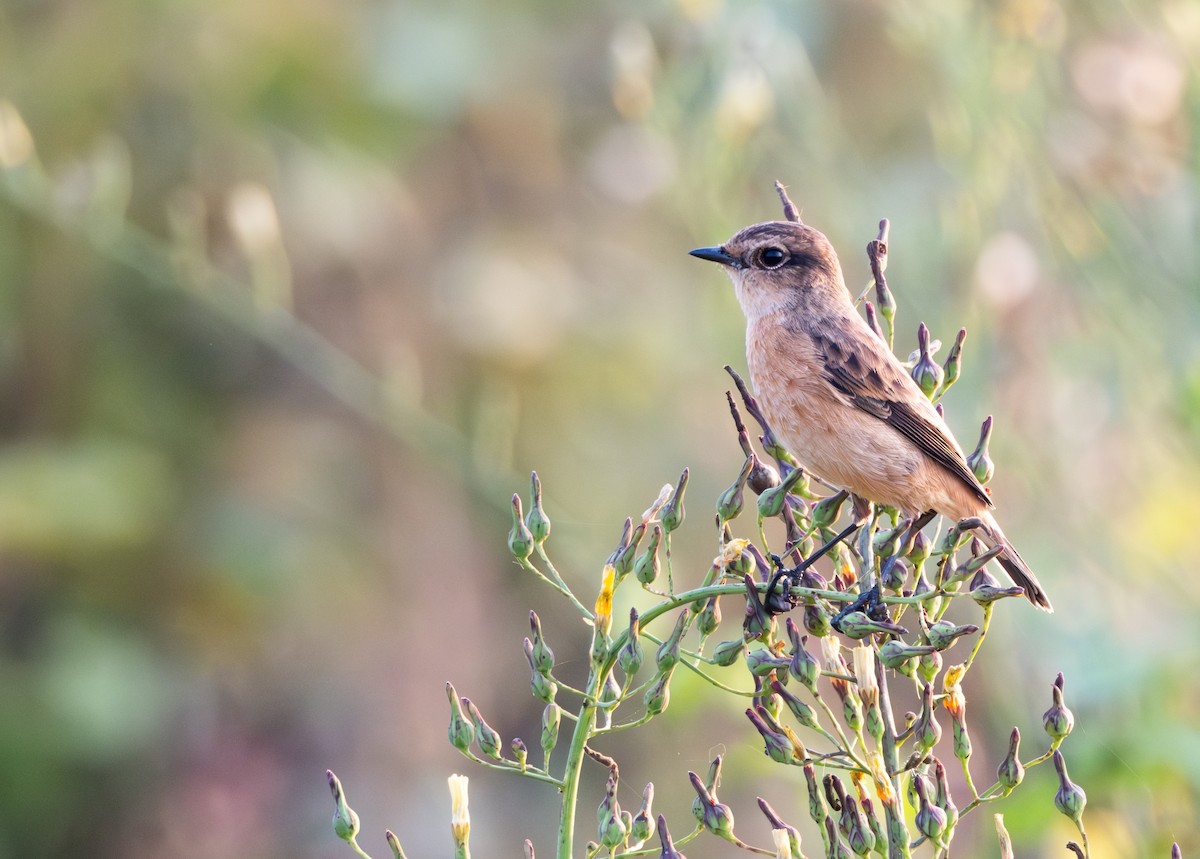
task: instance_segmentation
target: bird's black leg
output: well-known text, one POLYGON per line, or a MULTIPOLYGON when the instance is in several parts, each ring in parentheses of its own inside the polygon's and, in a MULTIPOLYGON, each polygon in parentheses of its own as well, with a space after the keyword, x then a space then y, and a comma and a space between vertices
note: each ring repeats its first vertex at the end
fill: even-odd
POLYGON ((870 615, 879 603, 881 594, 880 584, 877 579, 872 587, 860 595, 852 602, 839 611, 831 620, 831 626, 841 633, 841 621, 852 612, 861 610, 870 615))
POLYGON ((794 577, 806 570, 814 563, 829 552, 838 544, 850 536, 861 526, 862 522, 855 521, 849 525, 825 544, 810 555, 798 565, 791 569, 786 569, 780 564, 769 581, 765 594, 764 601, 769 603, 773 595, 773 592, 779 581, 783 576, 794 577))

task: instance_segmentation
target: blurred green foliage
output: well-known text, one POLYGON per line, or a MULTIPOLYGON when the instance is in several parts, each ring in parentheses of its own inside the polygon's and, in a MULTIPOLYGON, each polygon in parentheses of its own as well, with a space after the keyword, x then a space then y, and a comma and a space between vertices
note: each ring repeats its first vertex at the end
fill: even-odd
MULTIPOLYGON (((7 0, 0 7, 0 668, 0 855, 327 855, 326 766, 354 782, 359 811, 404 832, 413 856, 445 848, 443 682, 452 673, 509 734, 529 713, 496 711, 503 686, 523 673, 518 628, 532 598, 505 561, 506 500, 535 466, 575 574, 596 577, 624 516, 689 464, 696 497, 713 497, 741 460, 724 409, 722 363, 740 364, 742 325, 727 284, 684 252, 776 214, 775 177, 841 251, 851 288, 870 278, 862 249, 883 216, 893 223, 889 278, 899 302, 899 350, 924 319, 944 342, 968 325, 964 376, 946 406, 960 438, 995 413, 996 494, 1007 529, 1055 598, 1056 616, 1010 611, 992 628, 1010 656, 987 669, 996 687, 971 692, 997 736, 1039 706, 1048 677, 1065 670, 1085 734, 1074 739, 1072 777, 1089 791, 1089 831, 1098 854, 1162 857, 1172 838, 1197 851, 1199 586, 1191 550, 1200 503, 1200 294, 1196 272, 1199 7, 1187 0, 938 2, 536 2, 7 0)), ((477 781, 472 804, 497 853, 543 833, 523 790, 477 781)), ((1020 855, 1057 855, 1068 833, 1054 828, 1050 781, 1005 812, 1020 855)), ((665 814, 686 814, 683 780, 672 812, 668 773, 699 767, 657 741, 629 783, 657 781, 665 814)), ((738 714, 694 715, 679 728, 728 743, 738 714)), ((785 812, 795 789, 770 777, 741 785, 785 812)), ((711 546, 680 547, 677 563, 708 564, 711 546)))

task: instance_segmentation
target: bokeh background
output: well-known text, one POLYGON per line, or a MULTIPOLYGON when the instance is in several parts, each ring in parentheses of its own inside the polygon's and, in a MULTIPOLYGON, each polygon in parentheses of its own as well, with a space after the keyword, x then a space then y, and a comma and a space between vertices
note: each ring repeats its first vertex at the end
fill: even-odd
MULTIPOLYGON (((447 774, 472 775, 473 844, 479 855, 518 855, 523 837, 550 853, 557 796, 476 770, 446 745, 444 682, 452 680, 505 736, 538 736, 521 643, 529 609, 538 608, 567 675, 588 638, 564 602, 520 576, 505 552, 508 498, 538 469, 554 524, 550 551, 586 600, 621 526, 690 465, 690 519, 674 544, 676 570, 701 573, 714 553, 710 502, 742 463, 724 403, 724 363, 743 366, 741 314, 722 274, 684 253, 777 214, 776 177, 840 251, 852 289, 870 278, 863 250, 882 216, 893 222, 889 278, 899 302, 897 349, 906 355, 921 319, 944 341, 968 326, 965 375, 947 400, 948 418, 969 449, 985 414, 996 415, 994 490, 1006 528, 1055 598, 1053 617, 1005 602, 969 689, 977 781, 988 781, 1014 723, 1035 748, 1054 675, 1063 670, 1079 727, 1065 746, 1097 856, 1164 857, 1173 839, 1194 853, 1200 783, 1200 584, 1194 559, 1200 485, 1199 6, 1192 2, 1021 0, 913 2, 335 0, 3 0, 0 24, 0 856, 340 856, 323 770, 337 770, 364 822, 363 844, 378 858, 389 826, 415 858, 449 849, 447 774)), ((770 844, 755 794, 800 824, 802 790, 767 761, 738 707, 681 682, 665 717, 607 747, 623 760, 622 804, 634 807, 647 780, 677 832, 690 825, 687 772, 726 752, 726 790, 745 839, 770 844)), ((1072 829, 1053 807, 1054 775, 1044 767, 1001 807, 1022 857, 1060 856, 1072 829)), ((996 855, 989 811, 963 823, 963 855, 996 855)), ((580 819, 585 839, 605 773, 595 766, 580 819)), ((686 849, 692 857, 730 856, 728 848, 703 838, 686 849)))

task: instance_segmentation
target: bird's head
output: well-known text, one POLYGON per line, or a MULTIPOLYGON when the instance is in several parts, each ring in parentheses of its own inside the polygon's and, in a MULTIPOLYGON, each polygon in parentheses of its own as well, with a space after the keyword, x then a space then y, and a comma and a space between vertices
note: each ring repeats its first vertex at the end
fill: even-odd
POLYGON ((779 310, 796 310, 807 315, 821 315, 849 304, 850 298, 845 286, 837 255, 826 237, 819 231, 801 222, 794 206, 778 185, 783 201, 786 221, 774 221, 757 224, 744 228, 721 246, 693 249, 690 255, 722 264, 733 282, 737 296, 746 316, 752 319, 779 310))

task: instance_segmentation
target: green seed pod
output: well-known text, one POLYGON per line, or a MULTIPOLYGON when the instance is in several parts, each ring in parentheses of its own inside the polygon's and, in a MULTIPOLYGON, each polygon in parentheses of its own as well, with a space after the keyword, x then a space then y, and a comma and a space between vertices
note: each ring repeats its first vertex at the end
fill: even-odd
POLYGON ((834 494, 826 497, 813 506, 811 517, 813 525, 821 529, 827 529, 838 519, 843 505, 849 495, 844 489, 834 494))
POLYGON ((532 553, 534 546, 534 537, 523 520, 522 502, 519 495, 514 493, 512 497, 512 526, 508 536, 508 545, 511 552, 518 560, 524 560, 532 553))
POLYGON ((636 850, 654 834, 655 828, 655 821, 652 809, 654 794, 654 783, 648 783, 644 789, 642 802, 637 815, 633 819, 629 831, 630 849, 636 850))
POLYGON ((656 663, 659 673, 672 670, 679 660, 679 648, 681 640, 687 629, 689 616, 687 612, 680 612, 672 632, 662 643, 658 649, 656 656, 656 663))
POLYGON ((777 657, 769 650, 765 648, 757 648, 748 652, 746 656, 746 665, 751 674, 758 677, 764 677, 776 670, 786 670, 790 664, 790 660, 777 657))
POLYGON ((673 669, 656 675, 644 696, 644 702, 647 714, 653 716, 661 714, 668 706, 670 697, 669 684, 673 669))
POLYGON ((358 815, 348 804, 343 790, 340 781, 332 771, 327 770, 327 779, 333 796, 335 800, 335 810, 332 821, 334 831, 337 837, 349 843, 353 842, 360 829, 360 823, 358 815))
POLYGON ((925 683, 932 683, 942 669, 943 661, 940 653, 935 651, 926 655, 921 656, 917 665, 917 674, 925 683))
POLYGON ((999 766, 997 772, 997 780, 1004 790, 1004 795, 1008 795, 1012 790, 1022 782, 1025 774, 1025 768, 1020 761, 1019 756, 1020 734, 1018 729, 1014 727, 1011 733, 1008 753, 999 766))
POLYGON ((668 534, 678 528, 685 521, 684 494, 689 477, 689 468, 684 468, 674 490, 660 511, 659 516, 663 531, 668 534))
POLYGON ((1043 726, 1052 741, 1052 747, 1055 748, 1073 731, 1074 721, 1073 713, 1065 706, 1063 693, 1064 681, 1063 673, 1059 673, 1052 687, 1053 705, 1043 714, 1043 726))
POLYGON ((767 489, 759 494, 757 503, 759 516, 764 519, 779 516, 784 510, 788 494, 792 492, 804 476, 804 470, 795 467, 777 485, 767 489))
POLYGON ((965 327, 960 329, 944 363, 944 380, 941 390, 942 394, 949 389, 960 377, 962 368, 961 363, 962 348, 967 334, 965 327))
POLYGON ((944 370, 933 360, 930 345, 930 335, 927 326, 922 321, 918 329, 918 337, 919 357, 911 372, 911 376, 925 395, 931 398, 941 386, 944 378, 944 370))
MULTIPOLYGON (((646 527, 645 523, 639 523, 633 529, 628 540, 624 544, 616 553, 613 564, 618 582, 632 571, 640 542, 645 533, 646 527)), ((631 519, 626 522, 631 524, 631 519)))
POLYGON ((1069 777, 1064 758, 1060 751, 1055 750, 1053 756, 1055 767, 1059 777, 1060 787, 1055 797, 1055 807, 1062 813, 1078 825, 1086 804, 1086 795, 1082 788, 1072 782, 1069 777))
POLYGON ((724 667, 732 665, 743 652, 746 648, 743 639, 735 639, 721 642, 717 645, 713 652, 712 657, 714 664, 724 667))
POLYGON ((545 707, 542 717, 542 725, 540 739, 540 744, 547 762, 551 753, 557 744, 561 720, 561 710, 555 703, 550 703, 545 707))
POLYGON ((475 736, 475 729, 467 714, 463 711, 463 706, 452 684, 448 682, 445 687, 451 707, 451 717, 448 730, 448 737, 451 744, 462 752, 466 752, 474 740, 475 736))
POLYGON ((542 506, 542 489, 539 477, 535 470, 531 475, 531 486, 530 509, 525 518, 525 523, 535 543, 540 544, 546 540, 551 530, 551 523, 542 506))
POLYGON ((535 611, 530 611, 531 638, 532 650, 529 658, 533 669, 543 674, 549 675, 554 666, 554 653, 545 642, 543 637, 539 618, 535 611))
POLYGON ((918 831, 936 845, 942 846, 947 827, 947 819, 945 811, 931 803, 927 795, 928 789, 924 776, 914 775, 913 780, 918 799, 919 805, 915 820, 918 831))
POLYGON ((697 819, 703 827, 711 833, 728 841, 737 843, 733 833, 734 820, 733 813, 729 806, 717 801, 715 796, 706 789, 698 776, 693 772, 689 772, 689 778, 700 799, 701 813, 697 815, 697 819))
POLYGON ((481 750, 484 754, 497 760, 501 758, 500 750, 501 739, 498 733, 485 721, 477 707, 468 698, 464 697, 460 700, 470 717, 476 733, 476 739, 481 750))
MULTIPOLYGON (((761 713, 748 707, 745 712, 747 716, 763 738, 765 744, 764 753, 773 760, 780 763, 788 763, 794 759, 794 749, 790 740, 785 734, 772 728, 761 713)), ((693 803, 693 812, 697 812, 697 804, 693 803)))
POLYGON ((661 567, 659 557, 659 548, 663 534, 662 526, 656 523, 653 527, 649 541, 645 550, 637 559, 634 565, 634 573, 637 580, 644 585, 652 584, 658 578, 661 567))
POLYGON ((790 710, 798 723, 805 727, 812 729, 819 729, 819 722, 814 709, 802 701, 789 691, 779 680, 774 680, 771 685, 772 690, 790 710))
POLYGON ((718 497, 716 508, 720 522, 724 523, 733 520, 741 513, 744 506, 744 489, 755 460, 751 456, 746 458, 741 471, 735 481, 718 497))
POLYGON ((698 630, 702 636, 708 636, 715 632, 719 625, 722 618, 718 596, 713 596, 706 601, 703 608, 697 616, 696 624, 698 630))
POLYGON ((631 609, 628 635, 625 643, 617 654, 617 664, 626 675, 633 675, 638 671, 643 663, 644 655, 640 642, 640 627, 638 614, 636 609, 631 609))
POLYGON ((986 485, 993 477, 995 467, 989 453, 989 448, 993 425, 993 417, 989 414, 982 423, 980 438, 976 448, 967 458, 967 463, 980 483, 986 485))
POLYGON ((958 637, 978 632, 979 627, 973 624, 958 626, 942 619, 929 626, 926 635, 929 644, 940 651, 945 650, 958 637))
POLYGON ((922 696, 922 709, 913 729, 913 738, 918 748, 926 752, 931 751, 940 739, 942 731, 934 712, 932 687, 928 682, 923 685, 922 696))

